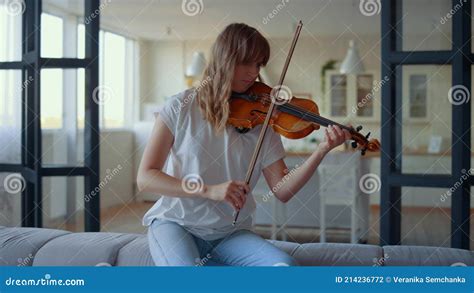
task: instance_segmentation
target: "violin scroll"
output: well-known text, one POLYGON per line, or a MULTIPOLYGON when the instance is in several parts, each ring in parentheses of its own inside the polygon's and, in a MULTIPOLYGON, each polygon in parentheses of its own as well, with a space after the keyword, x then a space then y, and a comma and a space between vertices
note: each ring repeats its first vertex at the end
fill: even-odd
POLYGON ((359 148, 361 152, 361 155, 365 155, 366 151, 375 152, 375 151, 379 151, 381 146, 379 141, 376 139, 369 139, 371 133, 369 131, 365 136, 359 132, 362 130, 362 126, 358 126, 354 129, 353 127, 350 131, 351 137, 354 141, 350 144, 354 149, 359 148))

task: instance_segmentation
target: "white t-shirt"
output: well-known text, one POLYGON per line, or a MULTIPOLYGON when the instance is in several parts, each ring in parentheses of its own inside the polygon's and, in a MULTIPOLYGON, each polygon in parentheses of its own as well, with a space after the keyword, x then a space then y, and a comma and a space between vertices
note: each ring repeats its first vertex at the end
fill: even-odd
MULTIPOLYGON (((201 178, 204 184, 211 185, 218 184, 231 180, 244 181, 262 126, 259 125, 245 133, 238 133, 234 127, 228 125, 224 132, 218 137, 209 122, 204 120, 195 97, 195 89, 192 88, 171 97, 158 112, 160 117, 168 127, 174 136, 174 142, 169 154, 164 171, 171 176, 178 178, 201 178)), ((240 211, 239 217, 235 227, 231 225, 234 219, 235 211, 231 205, 225 201, 215 201, 197 196, 193 197, 174 197, 163 195, 143 217, 143 226, 149 226, 156 217, 176 222, 193 234, 207 241, 223 238, 237 229, 251 229, 256 203, 250 191, 244 206, 240 211)), ((250 189, 253 190, 264 168, 285 156, 285 151, 279 134, 269 127, 265 136, 250 182, 250 189)))

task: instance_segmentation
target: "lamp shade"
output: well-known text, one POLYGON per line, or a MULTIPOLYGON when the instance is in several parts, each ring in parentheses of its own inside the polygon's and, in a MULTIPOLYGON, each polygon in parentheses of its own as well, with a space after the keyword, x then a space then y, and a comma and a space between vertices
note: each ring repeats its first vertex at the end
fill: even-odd
POLYGON ((347 74, 356 74, 364 72, 365 70, 364 66, 361 59, 360 58, 358 51, 353 40, 352 39, 349 43, 349 47, 346 55, 341 65, 340 69, 340 73, 347 74))
POLYGON ((186 72, 186 76, 191 77, 197 77, 201 75, 204 69, 206 64, 206 60, 203 52, 194 52, 192 58, 191 64, 187 67, 186 72))

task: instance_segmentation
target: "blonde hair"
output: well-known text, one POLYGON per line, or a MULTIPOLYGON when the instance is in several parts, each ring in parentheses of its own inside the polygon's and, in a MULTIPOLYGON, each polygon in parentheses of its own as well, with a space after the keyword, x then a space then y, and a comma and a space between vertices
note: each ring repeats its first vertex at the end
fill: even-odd
POLYGON ((267 64, 270 56, 270 47, 268 41, 254 28, 242 23, 234 23, 227 26, 218 36, 211 49, 209 61, 201 80, 206 80, 196 93, 197 101, 204 119, 211 123, 215 130, 219 135, 226 127, 230 111, 229 106, 229 98, 231 94, 231 88, 235 65, 253 62, 261 62, 263 66, 267 64))

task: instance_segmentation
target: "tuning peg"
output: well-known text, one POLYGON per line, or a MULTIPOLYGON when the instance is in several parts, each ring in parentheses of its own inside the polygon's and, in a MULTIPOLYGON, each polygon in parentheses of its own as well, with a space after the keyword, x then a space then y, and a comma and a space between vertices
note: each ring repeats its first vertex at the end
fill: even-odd
POLYGON ((361 130, 362 130, 363 127, 360 125, 356 127, 356 131, 359 132, 361 130))
POLYGON ((354 140, 351 144, 351 145, 353 148, 357 148, 357 142, 355 141, 354 140))
POLYGON ((368 132, 366 136, 364 137, 367 139, 368 139, 371 133, 372 132, 368 132))

